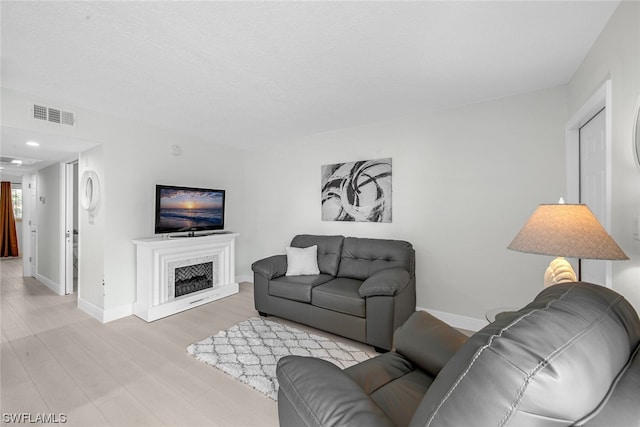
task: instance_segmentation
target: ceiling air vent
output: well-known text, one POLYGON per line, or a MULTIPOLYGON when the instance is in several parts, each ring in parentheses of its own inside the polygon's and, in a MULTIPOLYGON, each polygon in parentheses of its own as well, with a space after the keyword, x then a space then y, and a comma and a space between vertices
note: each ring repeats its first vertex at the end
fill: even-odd
POLYGON ((61 111, 61 124, 72 126, 76 125, 75 124, 75 117, 74 113, 63 111, 61 111))
POLYGON ((49 108, 48 111, 48 120, 51 122, 60 124, 61 119, 61 115, 60 110, 49 108))
POLYGON ((47 108, 43 106, 35 105, 33 110, 34 112, 33 118, 41 120, 47 120, 47 108))
POLYGON ((33 118, 35 119, 47 121, 52 123, 70 126, 75 126, 76 123, 75 114, 71 112, 63 111, 64 110, 34 104, 33 109, 33 118))

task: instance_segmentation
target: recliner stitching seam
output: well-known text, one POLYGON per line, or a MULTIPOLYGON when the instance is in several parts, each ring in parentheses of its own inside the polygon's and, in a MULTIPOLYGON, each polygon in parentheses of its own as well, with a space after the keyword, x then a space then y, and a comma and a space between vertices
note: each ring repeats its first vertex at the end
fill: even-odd
MULTIPOLYGON (((442 406, 462 381, 473 366, 475 362, 486 349, 490 347, 493 342, 494 338, 499 337, 510 328, 518 323, 523 319, 535 312, 541 309, 536 309, 520 317, 499 331, 499 333, 491 336, 488 343, 479 349, 474 356, 469 365, 443 398, 438 405, 425 425, 427 427, 431 424, 442 406)), ((558 298, 551 301, 544 307, 545 311, 552 303, 562 299, 569 291, 573 289, 574 285, 558 298)))
POLYGON ((614 381, 611 385, 604 399, 591 413, 579 420, 575 422, 575 426, 584 426, 584 424, 592 420, 593 418, 598 416, 601 410, 603 410, 606 405, 611 398, 613 394, 618 385, 623 379, 625 375, 634 363, 635 359, 640 353, 640 346, 637 346, 631 354, 629 359, 623 368, 618 374, 614 381))
POLYGON ((504 426, 515 410, 524 393, 524 392, 531 380, 539 370, 548 365, 549 362, 566 349, 572 345, 580 338, 592 330, 605 319, 607 314, 611 311, 612 307, 617 304, 621 297, 617 297, 614 301, 611 302, 604 313, 599 318, 594 320, 589 326, 588 328, 582 330, 563 345, 558 348, 551 353, 544 359, 538 363, 534 369, 529 373, 528 373, 524 382, 512 402, 509 410, 499 425, 500 427, 504 426))
MULTIPOLYGON (((321 424, 319 420, 316 416, 314 412, 302 397, 295 386, 293 386, 293 381, 285 370, 281 370, 281 372, 288 382, 292 389, 294 390, 299 402, 303 403, 306 410, 313 418, 316 422, 316 425, 321 426, 321 424)), ((297 410, 294 405, 294 410, 300 415, 297 410)))

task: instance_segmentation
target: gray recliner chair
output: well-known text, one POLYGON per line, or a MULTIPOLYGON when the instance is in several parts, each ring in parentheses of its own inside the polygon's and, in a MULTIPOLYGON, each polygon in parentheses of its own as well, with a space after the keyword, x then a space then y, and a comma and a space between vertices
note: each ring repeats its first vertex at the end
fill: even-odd
POLYGON ((640 425, 640 321, 634 309, 622 296, 607 288, 585 283, 571 283, 552 286, 541 292, 534 301, 519 311, 504 315, 469 338, 424 312, 416 312, 395 334, 395 351, 383 354, 342 371, 333 365, 318 359, 290 356, 281 359, 276 370, 279 383, 278 407, 281 426, 518 426, 587 426, 628 427, 640 425))

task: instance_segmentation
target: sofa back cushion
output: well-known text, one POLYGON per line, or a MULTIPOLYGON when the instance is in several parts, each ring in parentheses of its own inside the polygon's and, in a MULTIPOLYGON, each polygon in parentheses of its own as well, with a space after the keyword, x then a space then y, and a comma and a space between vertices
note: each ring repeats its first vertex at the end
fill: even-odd
POLYGON ((318 247, 317 254, 320 273, 336 276, 338 271, 343 244, 344 236, 331 236, 309 235, 296 235, 292 241, 290 247, 305 248, 315 245, 318 247))
POLYGON ((606 398, 617 377, 624 369, 640 339, 640 321, 632 306, 619 294, 601 286, 583 283, 570 283, 551 286, 540 293, 532 303, 514 314, 502 317, 473 335, 450 360, 435 379, 413 417, 411 426, 456 426, 471 425, 494 426, 549 426, 570 425, 591 415, 606 398))
POLYGON ((415 277, 415 253, 411 243, 404 241, 396 240, 374 239, 347 237, 344 241, 338 274, 338 277, 352 278, 354 279, 365 280, 376 272, 389 267, 401 267, 406 269, 409 273, 411 278, 415 277))

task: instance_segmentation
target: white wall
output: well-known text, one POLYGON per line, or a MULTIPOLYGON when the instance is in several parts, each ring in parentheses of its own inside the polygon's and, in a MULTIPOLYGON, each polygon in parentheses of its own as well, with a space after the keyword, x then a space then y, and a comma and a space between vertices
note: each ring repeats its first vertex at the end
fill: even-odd
MULTIPOLYGON (((109 200, 105 228, 105 281, 106 285, 105 308, 112 309, 135 302, 136 254, 131 239, 154 236, 155 184, 164 184, 223 189, 227 190, 225 224, 227 229, 240 232, 237 251, 244 250, 242 223, 244 201, 241 151, 150 128, 133 125, 123 127, 120 123, 118 143, 111 136, 109 143, 103 144, 103 157, 105 168, 105 197, 109 200), (170 155, 169 147, 176 143, 182 146, 183 151, 181 156, 170 155)), ((109 129, 103 128, 101 132, 109 133, 109 129)), ((104 123, 96 123, 97 128, 104 123)))
MULTIPOLYGON (((226 215, 227 228, 242 233, 236 245, 238 253, 246 249, 242 227, 244 211, 242 156, 240 151, 216 143, 216 134, 206 141, 118 118, 85 110, 76 106, 62 105, 56 100, 48 100, 2 88, 2 122, 4 126, 68 136, 102 145, 103 179, 103 196, 108 202, 101 211, 104 215, 104 307, 103 319, 111 319, 132 313, 132 305, 135 299, 136 279, 135 251, 131 239, 153 236, 155 184, 160 183, 226 189, 228 197, 226 215), (77 113, 77 124, 75 128, 57 125, 31 119, 30 109, 35 101, 48 105, 55 105, 77 113), (169 149, 172 144, 180 144, 184 153, 177 157, 171 155, 169 149)), ((80 291, 81 295, 97 294, 98 290, 86 288, 80 291)), ((80 286, 97 286, 92 282, 80 286)), ((80 248, 81 266, 83 254, 80 248)))
POLYGON ((508 251, 506 247, 539 203, 555 203, 564 192, 564 127, 566 120, 566 88, 561 87, 438 112, 424 114, 403 120, 321 134, 273 147, 252 149, 245 153, 245 195, 252 205, 245 229, 249 240, 240 268, 247 272, 251 262, 274 253, 281 253, 295 234, 310 233, 403 239, 414 243, 417 259, 417 303, 419 307, 480 319, 492 307, 525 304, 542 289, 543 272, 551 258, 508 251), (393 160, 393 223, 387 224, 322 222, 320 210, 320 167, 325 164, 389 157, 393 160))
POLYGON ((101 313, 104 309, 104 289, 102 284, 104 279, 104 234, 105 230, 107 201, 104 195, 104 172, 102 152, 104 148, 100 145, 80 154, 78 162, 78 173, 80 178, 85 171, 94 171, 98 177, 99 184, 101 188, 98 209, 90 215, 88 211, 80 208, 78 218, 79 222, 78 249, 79 256, 78 275, 78 300, 79 306, 97 317, 101 317, 101 313))
POLYGON ((60 226, 61 222, 61 196, 62 188, 60 164, 56 163, 46 168, 39 170, 37 174, 36 194, 37 242, 37 278, 57 293, 61 284, 61 272, 60 265, 62 255, 60 251, 62 235, 60 226))
POLYGON ((628 261, 613 261, 613 288, 622 294, 633 303, 637 311, 640 312, 640 242, 632 238, 633 217, 640 214, 640 168, 635 161, 633 141, 634 112, 640 97, 640 2, 622 2, 618 8, 568 85, 568 98, 569 116, 573 115, 583 104, 606 80, 611 79, 612 88, 612 207, 611 234, 631 259, 628 261))

